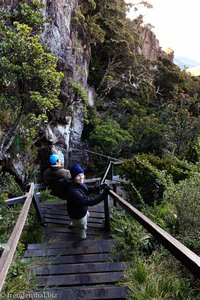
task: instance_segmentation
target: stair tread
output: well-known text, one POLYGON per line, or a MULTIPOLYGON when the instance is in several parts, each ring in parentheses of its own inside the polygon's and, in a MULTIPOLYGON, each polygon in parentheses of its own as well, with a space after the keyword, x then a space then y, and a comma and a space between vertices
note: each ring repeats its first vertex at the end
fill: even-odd
POLYGON ((35 249, 27 249, 24 255, 24 257, 31 257, 38 256, 36 257, 47 256, 55 256, 59 255, 61 256, 68 255, 89 254, 102 253, 109 252, 113 246, 113 243, 101 244, 88 245, 84 243, 86 241, 81 241, 83 242, 78 245, 73 247, 69 245, 68 247, 56 249, 55 248, 35 249))
POLYGON ((79 240, 72 241, 68 241, 60 243, 45 243, 29 244, 28 246, 28 250, 36 250, 51 249, 55 249, 66 248, 66 247, 70 248, 79 247, 83 245, 84 242, 84 246, 92 246, 97 245, 102 246, 100 245, 105 245, 110 244, 108 245, 113 245, 116 243, 115 240, 111 239, 100 239, 98 240, 91 240, 77 241, 79 240))
POLYGON ((120 262, 94 262, 86 264, 80 263, 76 263, 57 265, 53 265, 35 266, 34 271, 37 276, 40 275, 62 275, 73 274, 90 273, 105 272, 122 271, 127 268, 130 263, 120 262))
MULTIPOLYGON (((89 287, 87 286, 83 287, 77 286, 79 287, 71 287, 49 288, 45 289, 44 295, 48 296, 52 296, 52 299, 61 300, 79 300, 110 299, 125 299, 127 294, 127 287, 123 286, 106 286, 100 285, 102 286, 89 287)), ((38 291, 38 295, 42 295, 42 293, 38 291)))

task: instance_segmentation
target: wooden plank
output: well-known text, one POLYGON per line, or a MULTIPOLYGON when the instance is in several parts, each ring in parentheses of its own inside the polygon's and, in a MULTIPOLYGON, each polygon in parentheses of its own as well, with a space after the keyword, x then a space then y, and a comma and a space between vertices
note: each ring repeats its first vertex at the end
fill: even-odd
POLYGON ((65 204, 55 204, 41 203, 41 208, 43 209, 58 210, 67 210, 67 206, 65 202, 65 204))
MULTIPOLYGON (((70 217, 69 217, 66 215, 53 214, 45 213, 44 216, 44 218, 48 219, 52 219, 52 223, 55 220, 65 220, 69 222, 70 224, 71 220, 70 217)), ((98 218, 90 215, 89 220, 88 218, 88 223, 90 222, 100 224, 102 224, 102 220, 104 219, 103 215, 102 218, 98 218)))
POLYGON ((102 178, 98 177, 96 178, 91 178, 87 179, 86 177, 85 182, 86 183, 100 183, 101 179, 102 178))
MULTIPOLYGON (((70 231, 69 231, 65 233, 47 233, 44 238, 44 242, 53 242, 70 241, 77 241, 76 234, 70 231)), ((102 238, 110 238, 106 232, 104 231, 98 233, 95 231, 91 231, 87 230, 87 239, 93 239, 91 240, 102 238)), ((84 240, 83 242, 85 242, 84 240)))
MULTIPOLYGON (((71 230, 68 229, 68 226, 56 226, 53 224, 51 225, 50 223, 50 225, 42 229, 46 232, 61 232, 59 233, 63 232, 63 233, 71 231, 71 230)), ((88 230, 92 232, 94 230, 98 233, 103 232, 103 229, 101 228, 96 228, 94 229, 89 227, 88 230)))
MULTIPOLYGON (((62 216, 58 215, 54 215, 44 214, 44 219, 47 220, 48 224, 49 223, 55 224, 53 223, 61 224, 65 224, 69 225, 71 223, 71 219, 69 217, 61 215, 62 216)), ((103 218, 89 217, 88 222, 88 224, 93 223, 99 224, 100 225, 104 224, 104 220, 106 219, 103 218)), ((100 227, 102 226, 97 226, 100 227)))
POLYGON ((36 275, 50 275, 69 274, 92 273, 107 272, 122 271, 126 269, 127 269, 128 264, 127 264, 123 262, 98 262, 98 263, 78 264, 71 264, 53 265, 41 266, 34 268, 34 271, 36 275))
MULTIPOLYGON (((46 223, 59 224, 68 225, 69 223, 69 221, 68 220, 56 219, 48 218, 44 218, 45 222, 46 223)), ((99 228, 103 228, 104 224, 102 223, 99 224, 94 222, 90 222, 88 219, 88 225, 89 223, 91 227, 99 228)))
POLYGON ((45 239, 44 237, 44 242, 51 242, 51 243, 63 241, 74 241, 75 239, 75 234, 71 232, 67 233, 63 234, 64 233, 57 234, 53 233, 55 234, 46 234, 45 239))
POLYGON ((106 284, 115 283, 123 280, 124 278, 123 272, 118 271, 120 272, 105 273, 77 274, 63 275, 43 276, 36 276, 36 285, 37 287, 56 286, 68 286, 83 285, 106 284))
POLYGON ((103 246, 99 245, 89 246, 85 245, 84 241, 77 247, 73 247, 75 248, 70 247, 62 248, 58 250, 59 249, 55 249, 35 250, 30 250, 28 249, 25 253, 24 257, 33 257, 38 256, 36 257, 47 256, 54 256, 61 255, 59 256, 69 255, 73 254, 74 255, 85 253, 89 254, 102 253, 108 252, 111 250, 112 246, 112 244, 102 245, 103 246))
POLYGON ((45 218, 56 219, 60 219, 69 221, 70 220, 69 216, 66 215, 66 212, 65 214, 63 213, 64 214, 56 213, 52 213, 54 212, 50 213, 44 212, 44 216, 45 218))
MULTIPOLYGON (((45 223, 56 224, 64 225, 68 226, 70 222, 70 220, 55 219, 51 218, 44 218, 45 222, 45 223)), ((96 228, 102 228, 104 227, 104 223, 103 222, 97 223, 96 224, 95 220, 88 220, 88 226, 96 228)))
MULTIPOLYGON (((68 242, 56 243, 45 243, 29 244, 28 246, 28 250, 39 250, 50 249, 54 249, 70 248, 80 247, 78 246, 82 245, 82 241, 66 241, 68 242)), ((95 246, 93 245, 102 246, 107 245, 112 246, 116 244, 116 241, 112 239, 108 239, 104 240, 94 240, 96 241, 86 240, 84 241, 84 245, 89 247, 90 246, 95 246)))
POLYGON ((132 216, 144 227, 154 236, 158 239, 161 244, 167 249, 184 265, 198 278, 200 278, 200 257, 193 252, 188 248, 181 243, 167 232, 153 222, 139 211, 135 208, 129 203, 112 191, 109 191, 110 196, 116 199, 116 200, 119 204, 121 206, 132 216))
MULTIPOLYGON (((51 295, 57 300, 88 300, 113 299, 126 299, 127 294, 128 292, 128 288, 124 286, 104 286, 86 287, 82 287, 78 286, 80 287, 60 288, 49 288, 45 289, 46 297, 49 297, 51 295)), ((41 293, 40 291, 39 294, 41 293)))
MULTIPOLYGON (((41 208, 44 209, 50 209, 54 211, 55 210, 66 210, 67 213, 67 205, 65 204, 47 204, 41 203, 41 208)), ((99 203, 101 204, 98 204, 94 206, 89 207, 89 212, 104 212, 104 207, 103 203, 99 203)))
MULTIPOLYGON (((76 239, 74 234, 71 229, 68 229, 68 226, 61 227, 49 226, 50 227, 46 227, 42 228, 43 232, 43 241, 46 242, 65 241, 67 241, 68 237, 70 240, 74 239, 72 240, 76 239)), ((88 227, 87 231, 87 235, 88 239, 92 239, 97 238, 95 239, 100 239, 104 238, 109 239, 110 237, 109 233, 105 231, 103 227, 102 228, 88 227)))
MULTIPOLYGON (((103 229, 104 228, 100 228, 100 231, 99 228, 97 228, 88 227, 87 231, 87 235, 88 237, 91 236, 96 236, 97 239, 101 239, 102 234, 103 236, 107 236, 107 238, 111 238, 110 237, 103 229), (96 230, 98 229, 98 231, 96 230)), ((76 234, 70 229, 66 228, 65 232, 55 232, 45 231, 44 230, 45 234, 44 240, 47 237, 51 237, 51 235, 55 237, 69 235, 67 236, 72 235, 76 234)))
POLYGON ((35 184, 31 183, 29 191, 26 195, 26 199, 24 203, 21 211, 18 218, 15 226, 9 239, 7 243, 8 245, 8 249, 5 249, 2 254, 0 258, 0 290, 1 292, 7 273, 13 258, 18 242, 25 224, 30 207, 32 201, 34 190, 34 185, 35 184))
MULTIPOLYGON (((47 257, 40 257, 40 259, 41 263, 45 263, 45 264, 49 263, 54 264, 64 264, 81 263, 98 262, 118 260, 118 255, 114 255, 110 253, 98 253, 96 254, 87 254, 62 256, 58 256, 54 257, 53 256, 47 257)), ((23 260, 26 261, 30 259, 29 257, 24 257, 23 260)))
POLYGON ((44 214, 48 213, 49 214, 56 214, 63 215, 67 215, 66 207, 65 209, 55 209, 57 208, 53 209, 49 208, 41 207, 41 209, 43 213, 44 214))
MULTIPOLYGON (((68 226, 58 227, 52 226, 48 226, 50 227, 43 228, 43 231, 47 233, 49 232, 50 233, 65 233, 70 232, 72 231, 68 229, 68 226)), ((87 232, 94 232, 98 234, 99 233, 100 233, 104 232, 102 228, 90 228, 90 226, 87 230, 87 232)))
MULTIPOLYGON (((42 211, 45 216, 50 216, 48 217, 54 216, 58 216, 56 215, 63 216, 67 216, 65 217, 69 219, 69 216, 68 216, 66 211, 60 210, 48 210, 48 209, 46 210, 42 209, 42 211)), ((95 212, 91 211, 93 212, 90 211, 90 218, 104 218, 104 214, 103 210, 102 212, 95 212)))
MULTIPOLYGON (((61 232, 57 231, 57 232, 52 230, 52 231, 53 232, 44 230, 45 235, 43 239, 44 242, 53 243, 48 241, 46 239, 55 240, 55 238, 59 238, 59 239, 63 237, 63 238, 69 236, 75 236, 75 233, 71 230, 67 228, 66 229, 64 232, 61 232)), ((89 238, 93 236, 97 238, 95 239, 100 239, 105 236, 105 237, 110 238, 109 233, 108 235, 105 231, 104 232, 102 227, 100 231, 99 228, 90 228, 90 226, 87 230, 87 237, 89 238)), ((63 242, 66 242, 66 239, 64 239, 63 242)))

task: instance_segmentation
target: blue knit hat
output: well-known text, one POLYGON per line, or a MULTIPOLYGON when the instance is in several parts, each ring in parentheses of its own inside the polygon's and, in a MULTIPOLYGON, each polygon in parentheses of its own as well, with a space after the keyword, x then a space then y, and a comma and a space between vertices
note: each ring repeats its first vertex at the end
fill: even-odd
POLYGON ((71 176, 73 179, 78 175, 82 173, 84 173, 84 169, 78 164, 74 164, 70 170, 71 176))

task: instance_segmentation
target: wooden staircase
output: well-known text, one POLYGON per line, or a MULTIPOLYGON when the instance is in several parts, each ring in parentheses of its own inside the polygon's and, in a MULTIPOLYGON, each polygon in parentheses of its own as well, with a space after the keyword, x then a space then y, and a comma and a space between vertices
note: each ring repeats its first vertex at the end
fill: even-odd
POLYGON ((67 215, 66 204, 67 203, 63 202, 59 204, 42 204, 42 209, 47 226, 43 228, 43 243, 37 244, 30 244, 25 254, 25 260, 31 258, 34 260, 34 266, 36 285, 38 289, 37 293, 44 297, 43 299, 69 300, 84 299, 125 299, 127 292, 127 288, 122 284, 124 279, 124 272, 130 263, 121 262, 118 255, 112 251, 116 243, 104 229, 104 208, 102 203, 90 208, 90 216, 88 224, 87 240, 81 241, 76 240, 73 231, 67 227, 70 221, 67 215))

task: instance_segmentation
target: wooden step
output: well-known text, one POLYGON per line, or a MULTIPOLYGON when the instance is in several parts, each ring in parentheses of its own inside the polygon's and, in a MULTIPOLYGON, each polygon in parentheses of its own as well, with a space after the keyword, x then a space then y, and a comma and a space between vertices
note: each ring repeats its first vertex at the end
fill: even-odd
POLYGON ((109 286, 100 285, 102 286, 88 287, 89 286, 81 287, 74 287, 66 288, 68 287, 62 288, 49 288, 45 289, 46 297, 51 296, 55 298, 53 299, 60 300, 86 300, 115 299, 125 299, 128 291, 127 287, 123 286, 113 286, 107 285, 109 286))
MULTIPOLYGON (((50 204, 46 203, 40 203, 40 208, 41 206, 42 211, 44 211, 48 209, 49 210, 55 211, 56 210, 63 211, 61 212, 66 211, 67 213, 67 204, 59 204, 61 203, 56 204, 48 203, 50 204)), ((102 212, 103 214, 104 210, 104 206, 103 202, 100 203, 94 206, 89 207, 89 211, 92 212, 102 212)))
POLYGON ((113 246, 114 244, 113 240, 107 240, 107 242, 101 242, 99 239, 98 243, 94 243, 94 245, 89 245, 87 244, 87 240, 83 241, 79 241, 81 242, 77 244, 72 244, 67 246, 63 248, 53 248, 33 249, 29 249, 29 247, 25 253, 24 257, 33 257, 50 256, 54 256, 58 255, 61 256, 71 255, 71 254, 75 255, 82 254, 102 253, 109 252, 113 246))
MULTIPOLYGON (((71 219, 66 215, 54 214, 44 213, 44 218, 47 219, 52 220, 53 223, 55 219, 56 220, 60 220, 67 221, 69 224, 71 221, 71 219)), ((89 215, 91 216, 88 219, 88 224, 89 222, 91 223, 95 223, 102 224, 102 220, 104 219, 104 215, 102 216, 97 217, 93 215, 89 215)))
POLYGON ((94 262, 92 263, 85 264, 81 263, 69 264, 56 265, 40 266, 35 268, 35 274, 38 275, 64 275, 69 274, 94 273, 107 272, 122 271, 127 268, 127 263, 121 262, 94 262))
MULTIPOLYGON (((42 228, 45 233, 64 233, 71 232, 72 230, 68 228, 68 223, 66 227, 66 225, 61 227, 62 226, 55 226, 55 224, 52 224, 52 226, 50 226, 42 228)), ((93 229, 89 227, 88 226, 87 232, 93 232, 95 229, 95 233, 96 231, 98 235, 99 234, 102 232, 102 228, 97 228, 93 229)))
POLYGON ((108 239, 106 240, 99 240, 91 241, 93 240, 77 241, 70 241, 59 243, 45 243, 29 244, 28 246, 28 250, 36 250, 55 249, 63 249, 70 248, 72 249, 78 247, 83 246, 83 244, 88 247, 91 246, 99 246, 104 247, 102 246, 108 245, 112 246, 116 245, 116 241, 112 239, 108 239))
MULTIPOLYGON (((93 254, 87 254, 73 255, 73 254, 65 256, 59 256, 59 253, 57 256, 41 257, 37 257, 36 263, 37 262, 39 262, 41 264, 53 264, 51 265, 60 264, 65 264, 78 263, 82 263, 97 262, 114 261, 119 259, 118 255, 114 255, 110 253, 97 253, 93 254)), ((22 259, 25 262, 29 260, 30 258, 31 257, 26 257, 22 259)))
MULTIPOLYGON (((68 224, 60 224, 61 225, 58 227, 59 224, 55 224, 48 223, 48 226, 42 228, 43 234, 43 241, 46 242, 56 242, 62 241, 64 242, 68 240, 74 240, 76 239, 76 235, 75 234, 72 230, 68 228, 68 224), (64 226, 62 227, 60 227, 62 225, 64 226), (49 226, 52 225, 54 226, 49 226)), ((109 233, 104 230, 103 226, 103 224, 101 228, 90 227, 90 226, 88 223, 89 226, 87 230, 87 235, 88 239, 93 239, 95 238, 100 239, 105 238, 109 238, 109 233)))
POLYGON ((109 284, 118 282, 123 280, 124 278, 123 272, 104 272, 102 273, 90 273, 62 275, 42 276, 36 276, 36 285, 37 287, 64 286, 76 286, 105 284, 109 284))
MULTIPOLYGON (((65 232, 54 232, 46 231, 45 236, 43 239, 44 242, 51 242, 49 243, 56 242, 62 242, 69 241, 67 240, 73 241, 77 240, 76 235, 76 234, 68 229, 66 229, 65 232)), ((99 231, 97 233, 97 229, 99 228, 89 228, 87 231, 87 238, 92 240, 102 238, 109 238, 109 234, 104 231, 103 228, 99 231)))
MULTIPOLYGON (((43 214, 48 214, 53 216, 54 215, 58 215, 67 216, 66 211, 67 210, 61 209, 63 210, 56 209, 52 210, 54 209, 44 208, 46 209, 42 209, 43 214)), ((93 211, 89 210, 90 214, 90 217, 103 218, 105 214, 104 215, 104 211, 93 211)))

